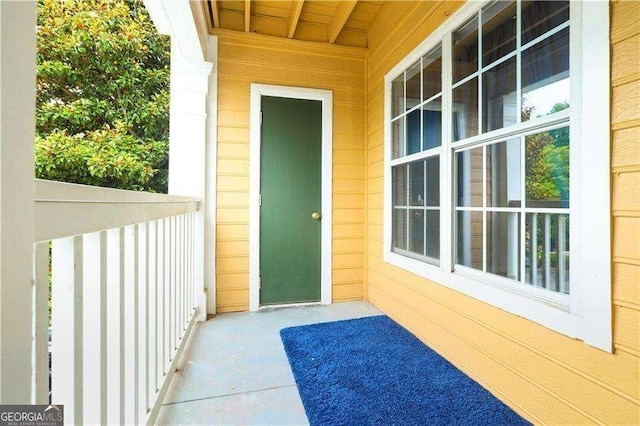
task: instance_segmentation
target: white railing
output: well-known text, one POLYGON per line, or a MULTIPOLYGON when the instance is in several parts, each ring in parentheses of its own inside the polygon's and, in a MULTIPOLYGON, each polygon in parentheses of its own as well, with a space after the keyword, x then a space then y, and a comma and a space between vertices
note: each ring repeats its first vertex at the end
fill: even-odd
POLYGON ((36 186, 34 255, 34 280, 33 399, 36 404, 64 404, 65 424, 137 424, 153 422, 197 314, 193 284, 195 257, 195 216, 199 206, 199 199, 91 187, 38 180, 36 186), (51 296, 51 317, 49 321, 49 296, 51 296), (51 329, 50 356, 49 351, 49 322, 51 329), (49 377, 49 355, 51 359, 51 377, 49 377))

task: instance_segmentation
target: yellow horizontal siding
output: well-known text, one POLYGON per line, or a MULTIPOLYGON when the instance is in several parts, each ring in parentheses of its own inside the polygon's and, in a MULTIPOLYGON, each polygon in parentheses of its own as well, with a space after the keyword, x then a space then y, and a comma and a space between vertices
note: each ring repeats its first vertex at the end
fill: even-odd
POLYGON ((217 252, 216 267, 218 312, 226 312, 248 309, 249 228, 248 223, 249 193, 250 83, 258 83, 326 89, 332 90, 334 103, 333 138, 333 184, 334 188, 333 235, 334 282, 333 297, 335 301, 362 299, 364 283, 364 177, 365 158, 364 79, 365 51, 334 46, 326 48, 318 45, 289 41, 282 41, 250 34, 235 35, 224 31, 219 31, 218 100, 217 252))
POLYGON ((538 423, 563 424, 601 423, 610 424, 638 424, 640 420, 640 341, 640 299, 640 69, 638 45, 640 2, 621 2, 612 3, 612 91, 612 245, 613 316, 614 354, 609 354, 483 303, 386 263, 382 260, 383 156, 383 139, 384 75, 452 14, 460 3, 446 2, 393 2, 386 5, 371 26, 367 67, 367 189, 366 294, 370 300, 528 419, 538 423))

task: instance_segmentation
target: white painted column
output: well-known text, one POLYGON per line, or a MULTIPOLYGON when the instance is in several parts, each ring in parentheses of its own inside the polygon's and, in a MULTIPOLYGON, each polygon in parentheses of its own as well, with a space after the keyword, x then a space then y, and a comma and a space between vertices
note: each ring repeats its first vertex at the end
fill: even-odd
MULTIPOLYGON (((177 42, 172 38, 171 53, 170 131, 169 164, 169 194, 194 196, 206 200, 205 185, 207 166, 207 98, 209 86, 209 76, 212 66, 210 62, 185 59, 177 42)), ((198 321, 206 320, 207 302, 205 275, 205 264, 210 265, 210 261, 205 261, 205 227, 206 205, 204 201, 195 218, 195 264, 193 280, 195 300, 199 311, 198 321)))
POLYGON ((34 157, 33 152, 35 123, 36 1, 0 1, 0 296, 0 404, 27 404, 31 402, 32 324, 32 286, 34 198, 34 157))

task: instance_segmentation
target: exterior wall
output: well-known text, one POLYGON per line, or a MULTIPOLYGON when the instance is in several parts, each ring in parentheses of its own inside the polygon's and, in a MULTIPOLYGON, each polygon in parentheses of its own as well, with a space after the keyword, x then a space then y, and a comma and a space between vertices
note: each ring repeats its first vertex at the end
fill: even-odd
POLYGON ((334 103, 333 142, 333 301, 359 300, 363 299, 364 265, 364 146, 365 124, 364 120, 365 50, 277 39, 224 31, 213 31, 218 37, 218 144, 216 273, 217 277, 217 312, 248 311, 249 295, 249 148, 250 84, 257 83, 333 90, 334 103))
POLYGON ((383 97, 384 75, 422 41, 460 6, 461 2, 406 2, 389 4, 383 8, 370 30, 367 66, 367 167, 366 290, 368 299, 526 418, 536 423, 575 424, 598 422, 609 424, 639 424, 640 370, 639 316, 640 246, 640 72, 640 27, 637 22, 640 11, 640 2, 617 1, 611 4, 612 76, 612 146, 613 300, 614 354, 609 354, 567 337, 383 262, 383 97))

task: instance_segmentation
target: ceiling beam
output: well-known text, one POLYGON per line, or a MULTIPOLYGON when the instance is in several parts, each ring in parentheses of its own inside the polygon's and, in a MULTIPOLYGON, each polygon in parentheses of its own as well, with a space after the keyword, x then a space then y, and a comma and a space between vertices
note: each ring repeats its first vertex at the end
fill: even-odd
POLYGON ((251 1, 249 0, 245 0, 245 7, 244 24, 244 28, 245 32, 249 32, 250 30, 250 26, 251 6, 251 1))
POLYGON ((219 7, 218 1, 216 0, 210 0, 211 9, 213 18, 213 26, 216 28, 220 28, 219 7))
POLYGON ((301 12, 304 4, 304 0, 293 0, 287 24, 287 37, 292 38, 294 36, 301 12))
POLYGON ((357 3, 357 0, 353 0, 349 1, 340 1, 335 13, 328 27, 328 42, 333 44, 342 30, 350 15, 357 3))

